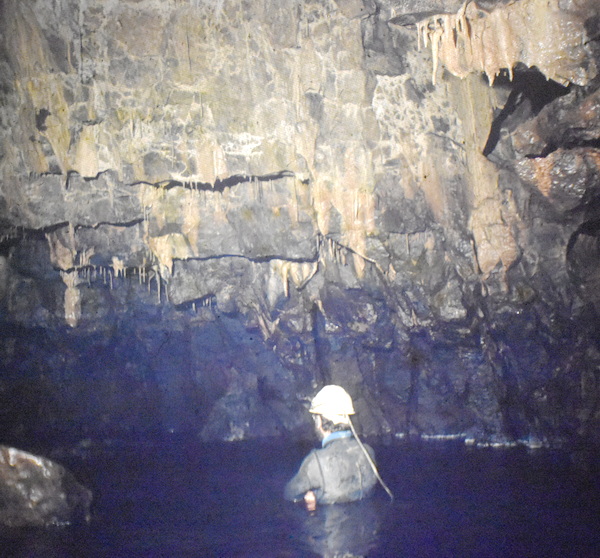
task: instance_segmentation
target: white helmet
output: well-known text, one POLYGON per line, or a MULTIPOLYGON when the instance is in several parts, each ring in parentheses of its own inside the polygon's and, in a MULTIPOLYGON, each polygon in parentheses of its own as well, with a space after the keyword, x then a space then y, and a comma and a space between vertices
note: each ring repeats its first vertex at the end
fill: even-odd
POLYGON ((309 412, 321 415, 335 424, 350 424, 349 415, 355 414, 352 400, 350 396, 341 386, 335 385, 327 385, 321 389, 313 399, 310 406, 309 412))

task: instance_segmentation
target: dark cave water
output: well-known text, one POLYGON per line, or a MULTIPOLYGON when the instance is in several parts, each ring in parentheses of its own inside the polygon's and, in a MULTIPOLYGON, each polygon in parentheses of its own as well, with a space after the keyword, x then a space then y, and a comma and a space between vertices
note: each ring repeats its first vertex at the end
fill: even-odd
POLYGON ((70 468, 94 493, 93 516, 89 524, 49 529, 0 530, 0 557, 295 557, 364 555, 374 557, 600 557, 600 484, 595 463, 588 459, 583 468, 564 452, 547 450, 471 448, 455 442, 400 443, 389 445, 375 445, 381 473, 397 497, 392 504, 380 487, 374 499, 350 505, 322 506, 314 513, 282 500, 283 487, 311 446, 303 443, 251 441, 208 445, 192 440, 172 437, 165 440, 104 445, 84 444, 73 450, 54 450, 51 457, 70 468))

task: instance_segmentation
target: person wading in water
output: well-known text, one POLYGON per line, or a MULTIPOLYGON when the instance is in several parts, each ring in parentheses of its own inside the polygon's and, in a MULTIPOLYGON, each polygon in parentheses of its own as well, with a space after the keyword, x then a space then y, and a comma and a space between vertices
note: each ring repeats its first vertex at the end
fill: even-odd
POLYGON ((308 511, 314 511, 317 504, 332 504, 357 501, 370 496, 378 480, 391 497, 393 496, 379 475, 374 460, 374 450, 369 446, 362 443, 356 434, 349 416, 355 414, 351 396, 339 385, 327 385, 320 390, 312 401, 309 412, 313 414, 317 433, 321 439, 321 448, 311 451, 304 459, 297 473, 287 484, 284 491, 285 499, 295 502, 304 500, 308 511))

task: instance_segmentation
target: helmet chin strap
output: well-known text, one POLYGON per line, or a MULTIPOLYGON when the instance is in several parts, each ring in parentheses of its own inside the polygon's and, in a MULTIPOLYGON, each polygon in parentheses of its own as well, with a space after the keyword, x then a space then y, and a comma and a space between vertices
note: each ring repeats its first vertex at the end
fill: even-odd
POLYGON ((369 453, 364 446, 357 433, 351 420, 349 415, 346 415, 349 424, 354 437, 357 441, 361 449, 365 455, 377 479, 383 488, 389 496, 391 501, 395 500, 393 494, 381 477, 374 462, 369 453))

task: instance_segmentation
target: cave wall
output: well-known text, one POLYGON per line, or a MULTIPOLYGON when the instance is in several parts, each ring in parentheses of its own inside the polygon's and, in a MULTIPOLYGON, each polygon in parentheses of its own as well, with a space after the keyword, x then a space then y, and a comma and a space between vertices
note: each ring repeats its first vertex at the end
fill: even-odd
POLYGON ((0 382, 4 437, 70 430, 80 434, 114 436, 126 433, 192 431, 209 440, 308 432, 305 403, 325 382, 343 383, 356 400, 359 425, 366 434, 439 436, 457 435, 483 442, 597 440, 600 363, 598 317, 600 306, 600 92, 597 74, 599 17, 594 1, 466 2, 241 0, 3 1, 1 5, 0 108, 0 299, 3 335, 0 382))

